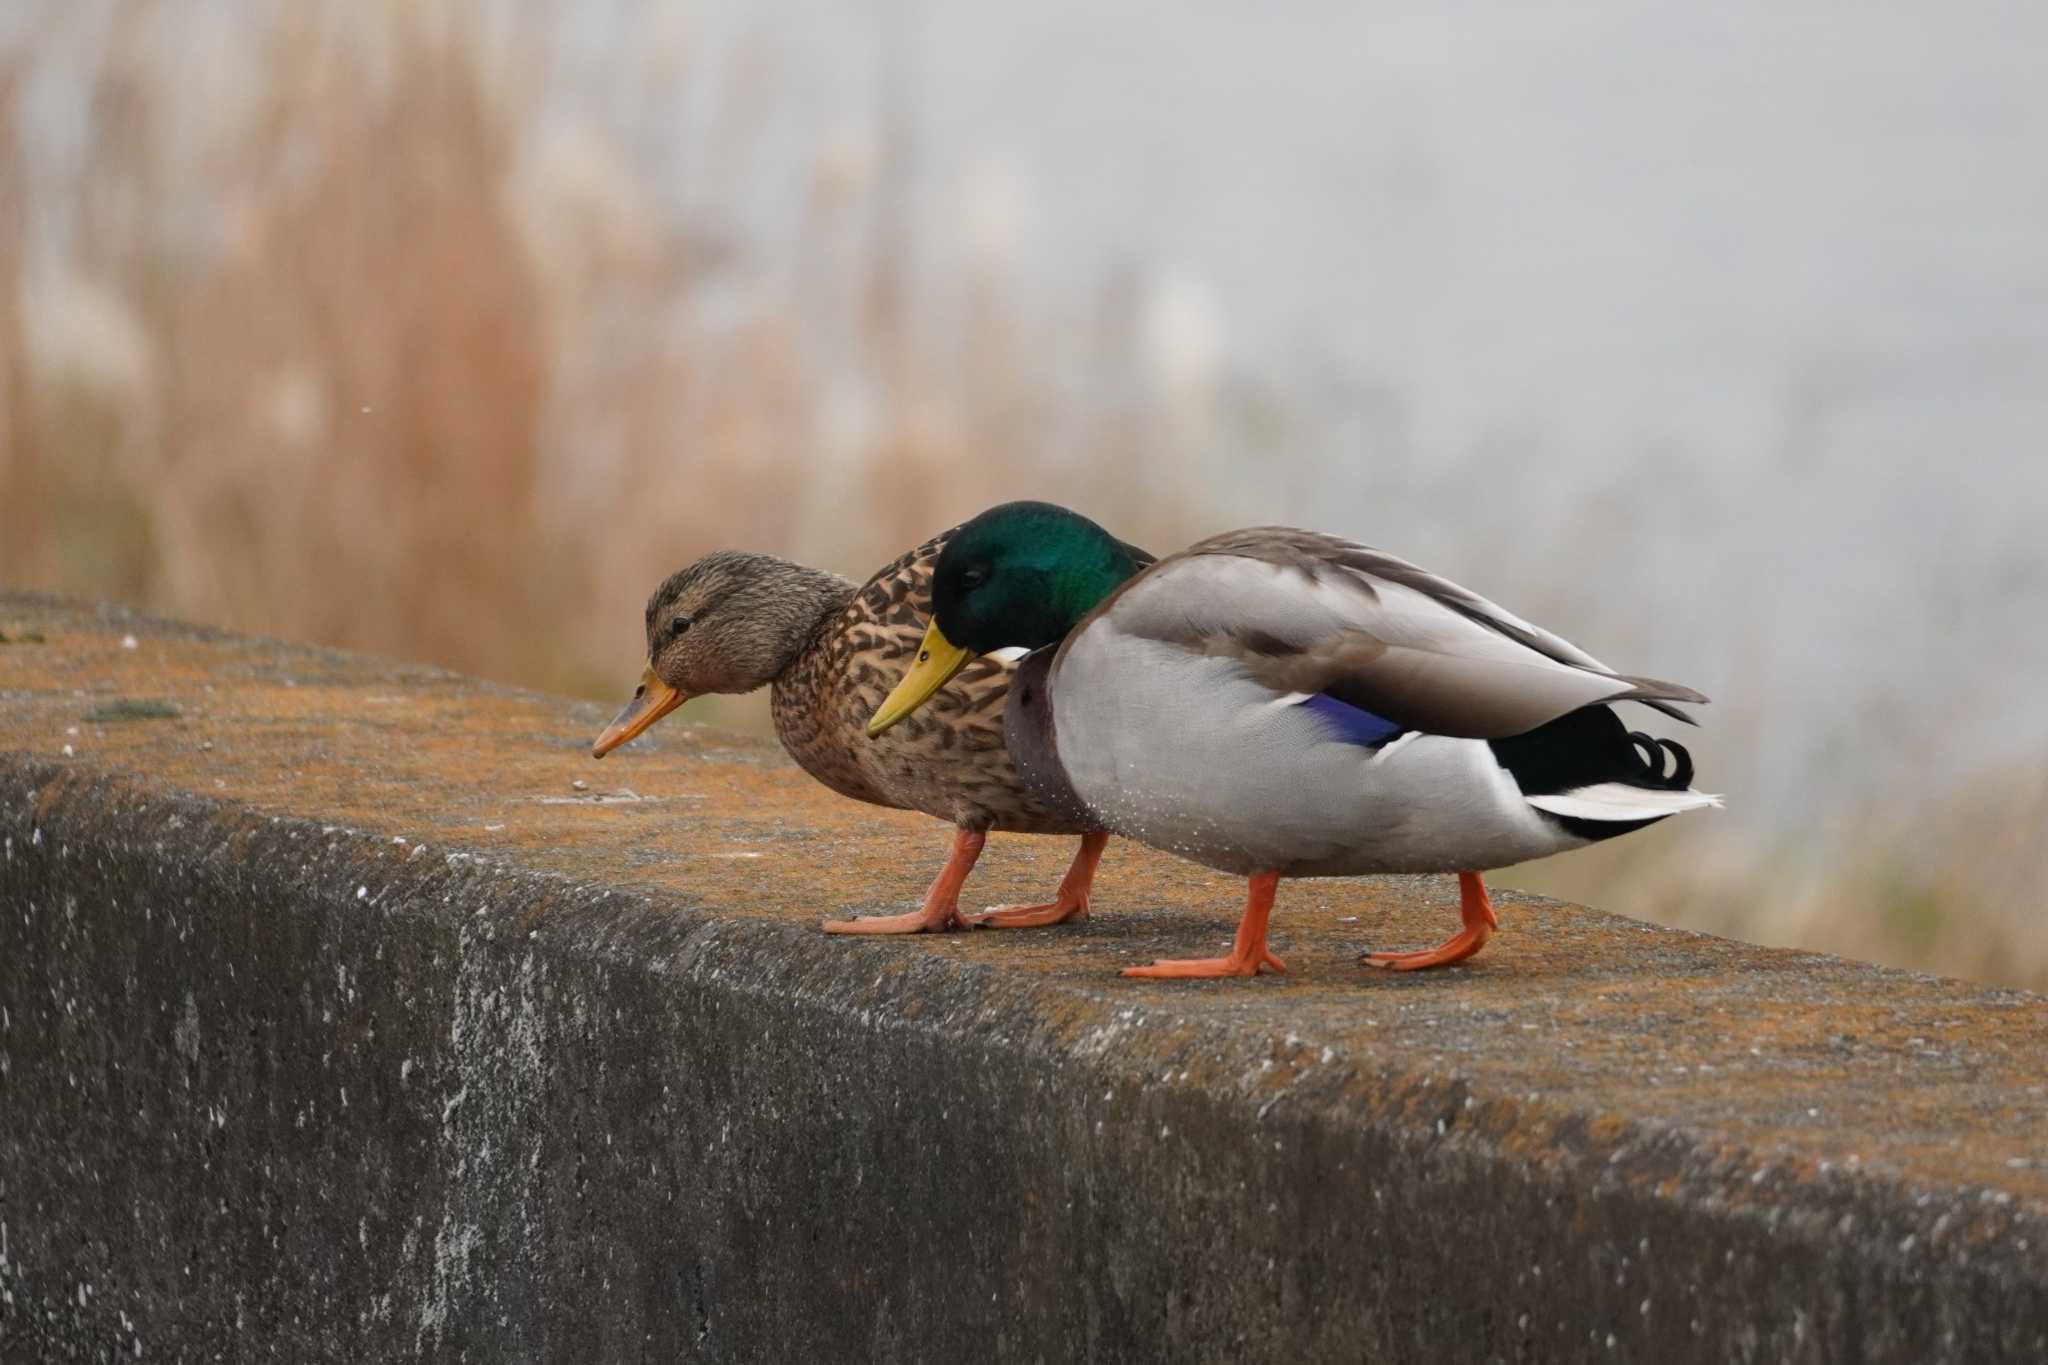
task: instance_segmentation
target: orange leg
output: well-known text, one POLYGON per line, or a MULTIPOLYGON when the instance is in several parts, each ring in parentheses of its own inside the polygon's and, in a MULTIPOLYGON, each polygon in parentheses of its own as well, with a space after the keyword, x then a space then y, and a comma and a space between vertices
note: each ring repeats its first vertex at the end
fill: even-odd
POLYGON ((1479 873, 1460 873, 1462 930, 1434 949, 1403 952, 1374 952, 1361 955, 1362 961, 1393 970, 1414 970, 1456 963, 1474 955, 1486 944, 1499 923, 1479 873))
POLYGON ((1084 921, 1088 918, 1091 885, 1109 836, 1099 832, 1085 835, 1070 867, 1059 885, 1054 902, 1040 905, 992 907, 977 915, 965 917, 974 927, 1005 928, 1037 927, 1084 921))
POLYGON ((1120 974, 1125 977, 1144 978, 1208 978, 1256 975, 1263 966, 1284 973, 1286 964, 1266 950, 1267 924, 1279 881, 1279 873, 1263 872, 1249 878, 1246 907, 1237 930, 1232 953, 1223 957, 1200 959, 1164 959, 1145 966, 1126 968, 1120 974))
POLYGON ((826 933, 881 935, 939 932, 972 927, 958 912, 958 894, 975 865, 985 843, 985 834, 964 829, 957 830, 947 863, 932 884, 919 911, 894 916, 876 916, 825 922, 822 927, 826 933))

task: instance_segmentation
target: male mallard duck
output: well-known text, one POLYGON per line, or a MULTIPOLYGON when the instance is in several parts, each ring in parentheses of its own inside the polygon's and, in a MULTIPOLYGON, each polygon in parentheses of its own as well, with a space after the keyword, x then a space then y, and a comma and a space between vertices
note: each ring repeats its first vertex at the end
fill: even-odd
POLYGON ((1364 954, 1372 964, 1406 970, 1453 963, 1477 953, 1498 925, 1479 872, 1573 848, 1719 801, 1690 788, 1692 760, 1678 743, 1628 731, 1608 703, 1636 700, 1683 720, 1671 703, 1707 700, 1684 686, 1614 673, 1584 651, 1451 582, 1385 553, 1329 535, 1277 527, 1225 532, 1147 567, 1092 521, 1048 503, 1007 503, 955 529, 935 569, 932 618, 914 664, 869 723, 870 735, 888 734, 970 660, 1002 647, 1025 647, 1006 721, 1007 744, 1025 780, 1047 806, 1090 814, 1105 828, 1251 881, 1232 953, 1220 958, 1159 961, 1123 974, 1148 977, 1242 976, 1285 966, 1266 949, 1267 919, 1280 877, 1459 872, 1463 929, 1434 950, 1364 954))
MULTIPOLYGON (((743 693, 770 685, 774 726, 785 749, 810 774, 841 795, 883 806, 921 811, 957 826, 950 856, 917 912, 825 923, 828 933, 913 933, 972 927, 1027 927, 1086 919, 1092 878, 1108 836, 1082 815, 1048 807, 1023 786, 1004 745, 1003 720, 1014 664, 987 657, 957 672, 921 715, 877 745, 862 737, 864 723, 917 652, 919 623, 929 614, 931 571, 951 532, 910 551, 858 587, 843 577, 767 555, 715 552, 667 578, 645 608, 649 663, 634 696, 592 747, 597 758, 631 740, 696 693, 743 693), (991 830, 1082 835, 1080 847, 1052 902, 962 915, 957 898, 991 830)), ((1121 546, 1132 562, 1150 562, 1144 552, 1121 546)))

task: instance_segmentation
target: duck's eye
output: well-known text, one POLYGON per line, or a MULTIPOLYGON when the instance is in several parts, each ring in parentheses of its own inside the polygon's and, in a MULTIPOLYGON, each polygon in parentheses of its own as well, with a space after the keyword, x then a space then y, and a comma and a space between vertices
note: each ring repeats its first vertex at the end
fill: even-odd
POLYGON ((987 568, 980 566, 974 566, 964 571, 961 576, 961 581, 964 587, 971 589, 979 586, 985 582, 989 576, 987 568))
POLYGON ((692 623, 691 619, 685 616, 678 616, 672 622, 670 628, 670 634, 672 638, 681 636, 689 629, 692 623))

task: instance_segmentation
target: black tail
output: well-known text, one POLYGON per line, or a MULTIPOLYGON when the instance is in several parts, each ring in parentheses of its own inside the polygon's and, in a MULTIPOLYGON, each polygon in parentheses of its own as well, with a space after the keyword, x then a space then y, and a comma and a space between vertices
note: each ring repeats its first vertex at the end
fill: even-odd
POLYGON ((1619 782, 1652 789, 1683 790, 1691 786, 1695 768, 1686 747, 1674 741, 1628 730, 1610 707, 1598 705, 1579 709, 1520 735, 1488 741, 1497 761, 1514 777, 1525 795, 1553 794, 1605 782, 1619 782))

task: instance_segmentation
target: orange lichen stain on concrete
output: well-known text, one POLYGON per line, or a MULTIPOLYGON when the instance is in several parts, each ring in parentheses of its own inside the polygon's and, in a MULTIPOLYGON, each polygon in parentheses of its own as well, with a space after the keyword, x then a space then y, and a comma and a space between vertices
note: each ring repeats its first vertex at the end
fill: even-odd
MULTIPOLYGON (((1289 883, 1276 909, 1272 943, 1291 971, 1241 982, 1123 982, 1116 970, 1158 956, 1210 951, 1232 935, 1243 883, 1117 840, 1102 863, 1089 921, 1057 929, 835 941, 830 950, 874 973, 867 992, 902 1015, 917 965, 942 960, 978 976, 1009 1034, 1112 1057, 1152 1080, 1166 1074, 1267 1105, 1331 1106, 1427 1124, 1535 1162, 1582 1150, 1628 1154, 1645 1134, 1678 1130, 1731 1169, 1802 1179, 1844 1169, 1935 1189, 1977 1184, 2048 1210, 2048 1000, 1656 928, 1571 905, 1501 891, 1502 931, 1485 954, 1451 970, 1394 976, 1359 965, 1362 950, 1438 941, 1456 925, 1457 888, 1449 877, 1289 883), (1251 1054, 1218 1041, 1224 1028, 1270 1040, 1251 1054)), ((945 858, 951 831, 940 820, 848 802, 815 784, 769 744, 692 728, 685 712, 600 763, 587 750, 610 710, 351 655, 131 621, 101 621, 75 606, 12 598, 7 610, 46 637, 0 656, 0 747, 79 771, 221 802, 222 841, 235 848, 255 815, 309 820, 335 841, 360 840, 372 867, 430 852, 475 854, 587 884, 651 894, 654 910, 809 928, 822 919, 914 905, 945 858), (177 716, 94 723, 86 716, 115 698, 166 701, 177 716)), ((968 907, 1045 900, 1073 852, 1072 839, 994 835, 963 899, 968 907)), ((519 926, 544 932, 552 908, 540 899, 519 926)))

